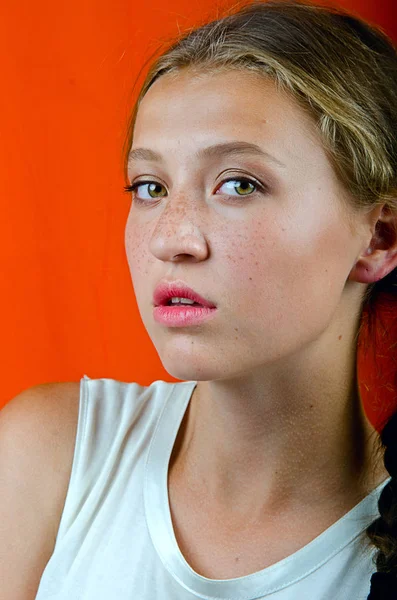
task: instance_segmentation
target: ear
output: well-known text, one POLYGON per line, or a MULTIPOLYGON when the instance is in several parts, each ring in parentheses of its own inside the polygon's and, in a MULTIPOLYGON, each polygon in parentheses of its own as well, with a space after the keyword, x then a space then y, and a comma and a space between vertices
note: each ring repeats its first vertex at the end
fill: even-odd
POLYGON ((384 205, 378 205, 370 214, 372 237, 368 240, 359 256, 356 258, 356 262, 349 275, 348 279, 362 283, 370 284, 379 281, 389 274, 393 269, 397 267, 397 212, 392 210, 384 205))

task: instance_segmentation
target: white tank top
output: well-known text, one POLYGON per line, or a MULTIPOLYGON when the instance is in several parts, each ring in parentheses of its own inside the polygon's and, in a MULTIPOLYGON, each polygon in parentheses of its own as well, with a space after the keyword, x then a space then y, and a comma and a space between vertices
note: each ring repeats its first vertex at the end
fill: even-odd
POLYGON ((376 569, 373 563, 375 548, 366 545, 365 528, 378 516, 377 501, 386 480, 339 520, 304 547, 286 558, 262 570, 246 576, 223 580, 216 580, 203 577, 191 568, 180 551, 174 534, 168 499, 167 479, 169 459, 180 424, 197 381, 170 383, 158 380, 147 386, 105 378, 91 379, 85 375, 80 382, 80 404, 73 463, 67 494, 53 553, 42 575, 36 600, 192 600, 198 598, 216 600, 307 600, 366 600, 369 593, 371 575, 376 569))

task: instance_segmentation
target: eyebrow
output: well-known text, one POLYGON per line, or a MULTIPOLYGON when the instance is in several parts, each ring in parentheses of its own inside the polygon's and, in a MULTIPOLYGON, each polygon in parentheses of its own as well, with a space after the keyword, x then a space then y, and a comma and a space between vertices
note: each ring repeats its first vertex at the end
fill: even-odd
MULTIPOLYGON (((287 166, 259 146, 255 144, 242 141, 235 141, 215 144, 198 150, 195 154, 194 159, 215 158, 228 155, 235 156, 249 154, 261 157, 273 162, 284 169, 287 166)), ((131 150, 128 156, 128 166, 137 161, 142 160, 157 162, 161 162, 163 159, 161 154, 148 148, 136 148, 131 150)))

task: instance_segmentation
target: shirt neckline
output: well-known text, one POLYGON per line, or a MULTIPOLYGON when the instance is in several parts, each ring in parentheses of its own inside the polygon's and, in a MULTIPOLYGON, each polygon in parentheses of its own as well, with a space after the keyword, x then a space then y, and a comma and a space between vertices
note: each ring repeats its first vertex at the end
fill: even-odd
POLYGON ((361 534, 378 513, 377 503, 380 491, 390 478, 383 482, 347 513, 308 544, 284 559, 264 569, 245 576, 229 579, 216 580, 207 578, 194 571, 187 562, 180 550, 173 530, 168 493, 168 467, 172 451, 180 425, 197 383, 196 380, 171 384, 171 388, 160 415, 149 448, 145 467, 144 484, 144 500, 147 525, 154 547, 165 568, 182 587, 199 597, 214 600, 252 600, 275 592, 304 578, 324 564, 361 534))

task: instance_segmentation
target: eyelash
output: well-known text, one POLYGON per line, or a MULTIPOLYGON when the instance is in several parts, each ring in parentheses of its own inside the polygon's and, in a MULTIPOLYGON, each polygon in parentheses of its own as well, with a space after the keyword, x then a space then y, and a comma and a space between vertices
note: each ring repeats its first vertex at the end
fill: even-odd
MULTIPOLYGON (((222 181, 219 187, 222 187, 222 185, 230 181, 247 182, 253 185, 257 189, 248 194, 233 196, 230 195, 227 197, 240 200, 245 197, 252 196, 255 192, 259 190, 260 192, 265 193, 268 191, 267 187, 261 184, 254 179, 247 177, 239 177, 235 176, 226 179, 222 181)), ((126 193, 133 193, 134 203, 141 204, 151 204, 152 202, 148 199, 141 199, 137 197, 134 193, 139 186, 144 185, 150 184, 163 185, 153 180, 138 180, 132 184, 123 188, 126 193)), ((153 201, 164 197, 163 195, 158 198, 152 198, 153 201)))

